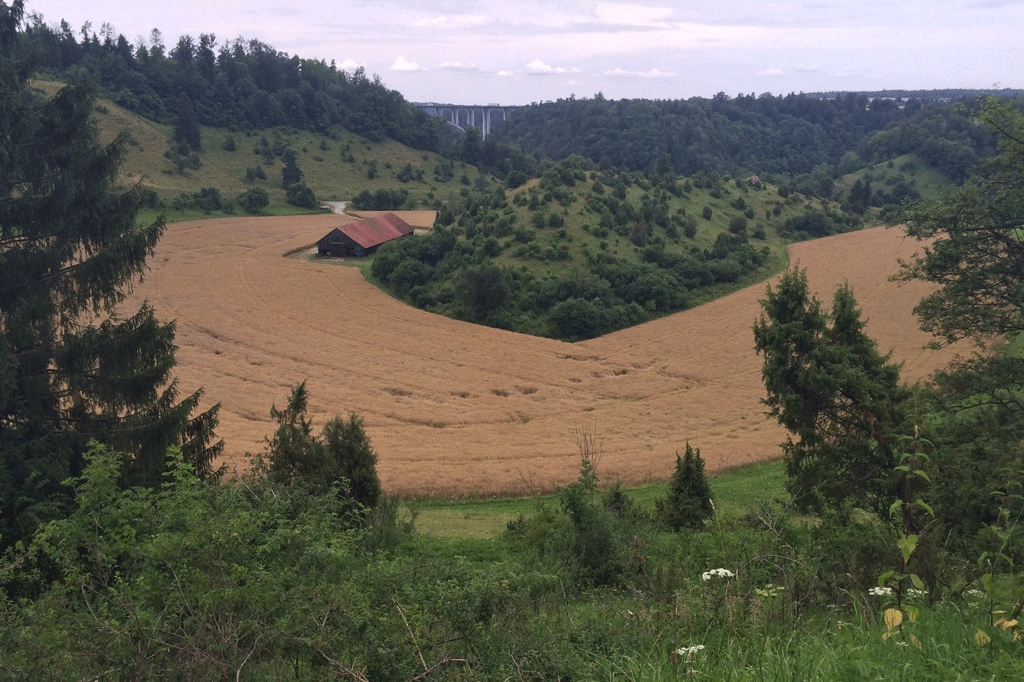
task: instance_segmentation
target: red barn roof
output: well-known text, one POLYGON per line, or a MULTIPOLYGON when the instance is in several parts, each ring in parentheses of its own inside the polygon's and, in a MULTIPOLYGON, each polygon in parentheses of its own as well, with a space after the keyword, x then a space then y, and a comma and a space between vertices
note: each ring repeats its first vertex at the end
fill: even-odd
POLYGON ((337 229, 356 243, 364 248, 370 248, 391 240, 414 233, 413 228, 398 216, 392 213, 385 213, 365 220, 341 226, 337 229))

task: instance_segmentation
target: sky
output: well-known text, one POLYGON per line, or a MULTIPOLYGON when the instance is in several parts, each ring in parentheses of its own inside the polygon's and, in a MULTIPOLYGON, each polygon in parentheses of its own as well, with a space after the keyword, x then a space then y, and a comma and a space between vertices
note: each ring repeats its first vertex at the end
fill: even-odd
POLYGON ((26 13, 39 13, 46 24, 57 25, 64 18, 77 34, 87 20, 96 34, 107 24, 134 44, 149 44, 156 27, 169 51, 182 35, 215 34, 219 46, 238 38, 259 40, 286 54, 332 62, 349 72, 360 66, 412 102, 519 105, 571 97, 679 99, 725 95, 897 89, 1024 88, 1024 0, 851 1, 693 0, 620 2, 512 0, 436 0, 396 1, 280 0, 136 0, 25 0, 26 13))

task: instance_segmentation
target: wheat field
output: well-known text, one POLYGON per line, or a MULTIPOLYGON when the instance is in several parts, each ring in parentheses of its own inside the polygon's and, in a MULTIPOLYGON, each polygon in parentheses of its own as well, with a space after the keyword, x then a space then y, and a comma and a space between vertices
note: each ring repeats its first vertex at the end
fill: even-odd
MULTIPOLYGON (((273 428, 269 413, 272 403, 282 406, 294 384, 306 380, 315 431, 336 414, 359 413, 379 457, 378 470, 384 489, 392 493, 442 495, 532 494, 572 481, 579 470, 579 437, 594 437, 600 478, 630 484, 667 478, 687 441, 700 449, 710 471, 776 457, 786 434, 764 414, 760 358, 754 353, 751 328, 766 288, 763 283, 697 308, 593 340, 572 344, 457 322, 398 303, 364 280, 358 269, 282 256, 312 243, 350 216, 240 217, 169 225, 150 262, 151 269, 125 305, 129 311, 148 298, 160 319, 177 321, 177 375, 182 391, 205 389, 205 404, 221 403, 219 435, 226 443, 225 462, 233 471, 245 467, 246 453, 260 450, 273 428)), ((827 305, 836 286, 848 280, 863 311, 869 333, 903 365, 903 379, 915 382, 950 360, 954 350, 925 350, 929 336, 919 331, 910 311, 927 290, 923 285, 895 285, 887 279, 917 246, 899 231, 877 228, 795 245, 790 249, 791 262, 807 269, 811 287, 827 305)), ((413 226, 430 225, 432 213, 404 214, 413 226)))

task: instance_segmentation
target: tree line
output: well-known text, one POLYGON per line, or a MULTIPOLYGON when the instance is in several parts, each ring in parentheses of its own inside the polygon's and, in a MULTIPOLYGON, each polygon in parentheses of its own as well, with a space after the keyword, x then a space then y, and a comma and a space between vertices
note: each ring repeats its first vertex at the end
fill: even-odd
POLYGON ((438 150, 444 126, 407 102, 399 92, 387 88, 377 76, 369 77, 361 67, 349 73, 324 60, 306 59, 284 53, 261 41, 238 38, 220 43, 214 34, 184 35, 168 46, 158 28, 147 39, 132 44, 109 24, 103 24, 97 34, 89 21, 76 32, 65 20, 52 27, 39 14, 30 14, 18 38, 37 54, 37 69, 44 74, 72 81, 87 80, 96 83, 114 102, 135 113, 160 123, 172 123, 185 114, 203 125, 236 129, 262 129, 275 126, 287 126, 325 133, 337 125, 375 141, 391 138, 417 149, 438 150))
POLYGON ((948 164, 957 170, 949 174, 962 181, 979 160, 994 151, 992 137, 977 126, 974 111, 949 104, 924 105, 915 99, 901 104, 891 100, 874 100, 852 93, 827 100, 800 95, 746 95, 680 100, 606 100, 600 93, 592 98, 571 98, 520 109, 496 130, 496 135, 540 158, 563 159, 577 153, 598 163, 605 159, 614 165, 636 171, 648 171, 666 154, 674 173, 688 176, 701 172, 732 176, 769 173, 794 177, 822 171, 832 176, 846 154, 853 151, 865 162, 884 151, 896 155, 928 149, 929 161, 942 171, 948 164), (951 148, 936 152, 927 137, 937 133, 951 148), (903 144, 883 139, 873 143, 874 137, 895 128, 903 144))

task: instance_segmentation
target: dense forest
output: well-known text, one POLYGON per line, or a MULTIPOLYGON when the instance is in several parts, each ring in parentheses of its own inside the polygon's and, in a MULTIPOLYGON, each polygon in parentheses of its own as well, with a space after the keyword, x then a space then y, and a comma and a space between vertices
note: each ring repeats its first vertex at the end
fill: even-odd
POLYGON ((1021 679, 1024 675, 1024 535, 1024 120, 1019 103, 991 100, 937 108, 773 98, 664 103, 565 101, 527 111, 519 126, 523 153, 512 135, 489 143, 470 131, 454 152, 496 169, 506 181, 496 188, 483 176, 451 206, 441 205, 434 235, 379 254, 373 271, 429 306, 456 302, 466 319, 497 323, 529 310, 506 297, 517 288, 557 316, 531 321, 573 339, 599 332, 611 315, 655 315, 695 301, 693 282, 725 283, 760 274, 767 245, 858 227, 895 199, 908 199, 890 217, 927 245, 898 275, 933 287, 914 312, 940 345, 970 338, 981 349, 915 387, 900 382, 900 369, 867 335, 853 291, 841 286, 828 306, 809 294, 805 273, 793 268, 766 291, 750 340, 762 360, 767 412, 789 433, 781 462, 708 480, 698 444, 677 443, 676 466, 646 499, 600 476, 601 439, 596 429, 576 429, 580 475, 484 538, 416 532, 418 501, 397 500, 379 485, 376 453, 356 412, 314 428, 304 383, 269 410, 275 426, 245 472, 231 478, 215 470, 217 410, 198 411, 200 390, 174 381, 175 324, 160 322, 145 303, 125 320, 106 315, 140 276, 167 223, 137 219, 153 197, 116 183, 128 137, 102 144, 93 123, 96 86, 118 93, 123 103, 181 128, 193 117, 223 126, 343 126, 431 147, 437 128, 376 81, 307 63, 255 43, 235 43, 215 55, 212 37, 181 40, 166 56, 158 36, 134 48, 111 32, 46 28, 17 1, 0 4, 0 590, 0 675, 10 680, 536 680, 878 680, 1021 679), (909 184, 922 164, 934 164, 964 183, 945 185, 938 200, 916 198, 909 184), (707 124, 703 142, 688 147, 665 131, 684 132, 690 116, 707 124), (45 97, 28 84, 40 72, 73 83, 45 97), (584 112, 595 125, 551 126, 549 121, 584 112), (240 96, 257 114, 236 106, 217 84, 240 96), (437 271, 455 283, 431 289, 437 271), (794 167, 771 169, 792 151, 794 167))
POLYGON ((21 37, 37 50, 39 72, 64 79, 94 83, 116 103, 157 122, 170 123, 189 116, 204 125, 234 129, 262 129, 281 125, 323 133, 338 125, 375 141, 388 137, 418 149, 437 149, 439 123, 408 103, 398 92, 386 88, 378 77, 368 78, 361 68, 349 73, 323 61, 291 56, 257 40, 236 39, 219 45, 215 35, 181 36, 171 48, 165 45, 159 30, 154 29, 148 42, 134 45, 105 23, 96 34, 87 23, 77 35, 65 20, 57 26, 49 26, 37 15, 30 15, 21 37))
MULTIPOLYGON (((682 176, 703 172, 736 177, 751 174, 807 175, 818 169, 840 166, 848 153, 867 158, 880 147, 877 143, 869 151, 873 139, 882 132, 910 130, 915 132, 891 134, 915 137, 897 153, 921 153, 941 168, 974 163, 994 150, 992 138, 975 124, 970 107, 960 108, 946 104, 924 106, 918 99, 903 103, 851 94, 831 99, 815 99, 801 95, 774 96, 770 94, 729 97, 721 93, 714 98, 660 101, 641 100, 567 99, 521 109, 497 130, 499 135, 540 158, 562 159, 577 153, 598 163, 607 158, 613 165, 639 171, 649 170, 666 154, 674 171, 682 176)), ((961 171, 956 174, 961 181, 967 176, 961 171)))
POLYGON ((877 91, 860 91, 852 93, 847 91, 813 92, 801 94, 807 97, 818 99, 834 99, 847 96, 852 94, 871 99, 882 99, 895 100, 900 103, 910 100, 916 100, 925 103, 948 103, 981 97, 996 97, 1002 99, 1013 99, 1024 96, 1024 90, 1011 88, 1003 88, 994 87, 986 89, 952 88, 925 90, 897 89, 888 89, 877 91))

